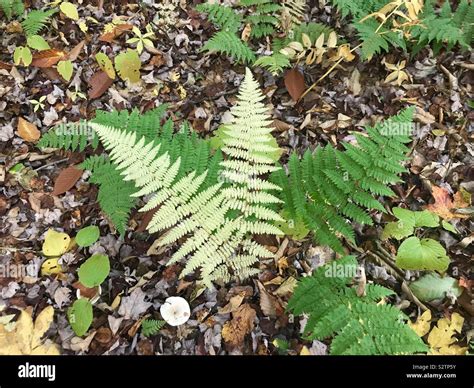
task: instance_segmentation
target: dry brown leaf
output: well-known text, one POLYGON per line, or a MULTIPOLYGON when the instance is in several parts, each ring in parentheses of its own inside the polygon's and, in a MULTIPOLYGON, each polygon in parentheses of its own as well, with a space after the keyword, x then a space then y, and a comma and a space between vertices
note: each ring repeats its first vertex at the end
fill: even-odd
POLYGON ((279 306, 279 302, 277 298, 271 295, 259 281, 257 283, 259 289, 260 295, 260 307, 265 316, 272 317, 277 317, 277 309, 281 311, 281 306, 279 306))
POLYGON ((461 192, 456 193, 454 197, 455 201, 453 202, 450 197, 449 193, 446 189, 432 185, 432 193, 435 203, 427 206, 426 209, 438 215, 442 218, 446 220, 450 220, 454 218, 468 218, 468 215, 453 213, 452 209, 460 208, 464 208, 470 205, 464 201, 461 192))
POLYGON ((250 333, 254 326, 254 321, 256 317, 256 312, 249 304, 245 304, 241 306, 232 314, 233 316, 232 320, 225 323, 222 329, 222 337, 227 344, 232 347, 241 347, 243 344, 246 335, 250 333))
POLYGON ((36 128, 38 127, 34 124, 29 122, 21 117, 20 117, 18 121, 17 129, 18 133, 19 136, 26 141, 33 142, 37 141, 40 137, 42 133, 36 128))
POLYGON ((297 101, 305 91, 306 87, 303 74, 297 69, 293 68, 286 73, 284 81, 286 87, 290 95, 294 101, 297 101))
POLYGON ((83 40, 77 44, 68 54, 67 59, 72 60, 70 61, 75 61, 82 50, 86 42, 87 41, 83 40))
POLYGON ((245 297, 245 292, 241 292, 241 293, 230 298, 229 303, 225 306, 221 308, 218 309, 218 313, 221 314, 225 314, 233 312, 239 308, 245 297))
POLYGON ((61 50, 53 49, 49 49, 51 50, 46 50, 38 52, 33 55, 33 59, 31 65, 37 67, 44 68, 48 68, 53 66, 57 64, 61 60, 67 60, 67 53, 61 50))
POLYGON ((124 23, 120 24, 116 24, 113 30, 113 31, 106 33, 102 34, 99 38, 99 41, 111 43, 114 39, 118 37, 123 33, 127 31, 132 30, 133 26, 132 24, 124 23))
POLYGON ((13 65, 10 64, 2 61, 0 61, 0 69, 8 70, 8 71, 12 69, 13 65))
POLYGON ((79 169, 74 166, 71 166, 62 170, 56 179, 53 190, 52 195, 59 195, 64 193, 72 188, 80 178, 82 176, 83 170, 79 169))
POLYGON ((108 89, 112 85, 113 81, 104 71, 98 71, 93 75, 89 81, 89 84, 91 87, 88 94, 90 99, 94 99, 98 98, 104 94, 108 89))

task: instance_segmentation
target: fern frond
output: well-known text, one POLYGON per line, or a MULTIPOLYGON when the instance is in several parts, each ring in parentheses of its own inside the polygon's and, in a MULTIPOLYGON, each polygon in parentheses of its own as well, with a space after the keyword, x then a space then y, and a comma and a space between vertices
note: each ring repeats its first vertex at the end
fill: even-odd
POLYGON ((220 29, 232 33, 236 33, 240 26, 242 20, 241 15, 235 12, 231 7, 225 6, 221 4, 214 4, 205 3, 197 5, 196 9, 200 12, 208 14, 208 19, 216 26, 220 29))
POLYGON ((201 50, 213 53, 222 53, 233 58, 238 62, 245 63, 252 63, 255 59, 255 55, 248 45, 241 40, 233 33, 225 31, 219 31, 210 38, 202 48, 201 50))
POLYGON ((22 0, 0 0, 0 10, 2 10, 8 20, 15 16, 21 16, 24 12, 24 5, 22 0))
POLYGON ((282 0, 282 6, 283 10, 287 12, 290 16, 294 26, 301 24, 302 20, 303 20, 307 10, 306 0, 282 0))
POLYGON ((37 34, 40 30, 44 28, 49 21, 51 16, 57 12, 56 10, 52 9, 47 11, 37 10, 33 10, 29 12, 26 17, 21 23, 23 29, 26 35, 29 36, 37 34))
POLYGON ((267 69, 271 74, 275 76, 282 72, 285 68, 289 68, 291 66, 289 58, 285 55, 281 54, 277 52, 269 56, 264 56, 260 57, 255 61, 254 66, 260 66, 267 69))
POLYGON ((329 354, 336 355, 375 355, 410 354, 426 352, 428 348, 421 339, 406 323, 407 317, 398 309, 390 305, 376 303, 394 293, 390 290, 380 286, 368 285, 365 296, 358 297, 356 290, 348 286, 356 272, 357 260, 352 256, 348 256, 318 268, 311 277, 304 278, 299 281, 294 293, 288 304, 288 310, 297 315, 308 314, 309 318, 303 333, 310 339, 322 340, 333 336, 329 354))
POLYGON ((166 323, 166 322, 162 320, 147 319, 142 322, 141 326, 142 330, 142 334, 146 337, 150 337, 156 335, 166 323))
POLYGON ((251 8, 251 14, 245 18, 245 23, 249 23, 251 26, 251 30, 250 37, 259 38, 270 35, 275 31, 275 26, 277 26, 279 22, 275 14, 277 12, 281 9, 281 5, 277 4, 272 0, 240 0, 240 5, 247 8, 251 8))
POLYGON ((361 224, 372 225, 372 220, 368 212, 369 210, 386 211, 376 198, 380 196, 394 196, 393 192, 387 185, 396 183, 399 179, 397 175, 407 170, 401 166, 409 149, 404 144, 410 141, 409 136, 404 135, 411 126, 413 110, 410 108, 374 127, 367 127, 367 136, 356 134, 357 145, 343 142, 344 152, 333 149, 329 146, 316 149, 312 155, 308 150, 301 161, 294 153, 288 163, 289 177, 280 171, 272 174, 271 181, 278 184, 282 189, 279 198, 283 201, 284 212, 297 222, 303 222, 307 227, 315 232, 315 238, 318 243, 329 246, 336 251, 342 252, 343 248, 337 236, 341 235, 354 242, 355 237, 348 219, 361 224))

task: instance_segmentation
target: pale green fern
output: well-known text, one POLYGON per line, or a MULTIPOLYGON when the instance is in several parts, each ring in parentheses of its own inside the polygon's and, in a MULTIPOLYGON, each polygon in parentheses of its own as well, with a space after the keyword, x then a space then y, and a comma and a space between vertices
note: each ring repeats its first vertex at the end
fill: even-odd
POLYGON ((358 296, 355 288, 349 286, 356 271, 357 261, 353 256, 348 256, 316 269, 312 276, 304 278, 299 281, 294 293, 287 306, 288 310, 297 315, 306 313, 309 317, 304 329, 304 333, 307 338, 321 340, 331 337, 330 354, 335 355, 386 355, 423 353, 429 350, 421 339, 406 323, 407 318, 398 308, 379 302, 395 292, 381 286, 369 284, 366 287, 364 296, 358 296))
POLYGON ((224 187, 222 182, 202 190, 208 172, 200 174, 194 172, 177 179, 181 163, 180 157, 172 163, 169 153, 160 154, 161 145, 146 141, 144 137, 138 139, 135 133, 123 131, 99 124, 91 124, 106 149, 110 151, 110 158, 116 165, 125 181, 134 181, 137 190, 132 196, 137 197, 154 194, 141 211, 157 209, 147 227, 150 232, 165 232, 159 239, 159 245, 164 246, 181 240, 180 248, 172 255, 169 264, 187 258, 187 263, 180 276, 185 276, 200 267, 202 282, 208 286, 215 280, 227 281, 233 278, 245 278, 259 271, 252 266, 261 258, 272 257, 272 253, 251 239, 253 234, 281 232, 268 221, 282 220, 268 205, 280 201, 266 191, 279 189, 276 185, 266 181, 259 176, 275 170, 274 161, 265 154, 275 150, 267 144, 271 130, 268 126, 270 120, 261 101, 264 97, 257 89, 258 85, 248 69, 246 77, 241 87, 238 104, 232 110, 236 120, 229 128, 223 150, 227 157, 221 164, 221 178, 227 180, 228 186, 224 187))

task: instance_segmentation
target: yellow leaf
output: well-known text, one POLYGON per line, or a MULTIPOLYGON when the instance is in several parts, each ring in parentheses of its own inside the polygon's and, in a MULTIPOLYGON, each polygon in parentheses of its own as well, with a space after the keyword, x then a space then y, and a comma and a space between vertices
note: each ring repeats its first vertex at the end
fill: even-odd
POLYGON ((88 27, 86 23, 87 22, 81 22, 78 24, 80 29, 83 33, 86 33, 88 31, 88 27))
POLYGON ((69 18, 73 20, 78 20, 79 16, 78 11, 76 5, 73 4, 69 2, 65 1, 60 4, 60 8, 61 12, 69 18))
POLYGON ((70 80, 73 74, 73 65, 71 61, 69 60, 60 60, 57 65, 57 69, 60 74, 66 81, 70 80))
POLYGON ((35 348, 41 345, 41 339, 53 321, 54 314, 54 310, 52 306, 49 306, 44 309, 38 315, 35 321, 31 342, 31 348, 35 348))
POLYGON ((433 327, 428 336, 428 343, 431 347, 430 354, 443 355, 461 355, 466 353, 468 347, 461 347, 455 344, 457 340, 454 335, 461 332, 464 321, 463 317, 457 313, 453 313, 450 320, 443 318, 438 321, 437 326, 433 327))
POLYGON ((432 316, 431 311, 427 310, 418 318, 416 322, 412 323, 410 321, 409 325, 417 334, 417 335, 421 337, 428 333, 430 329, 430 323, 432 316))
POLYGON ((119 54, 115 59, 115 67, 120 77, 124 80, 128 79, 131 83, 135 83, 140 81, 140 74, 141 62, 137 51, 135 50, 129 49, 124 53, 119 54))
POLYGON ((302 33, 301 38, 303 44, 306 48, 310 48, 312 45, 311 39, 310 38, 306 33, 302 33))
POLYGON ((32 339, 34 326, 31 314, 27 310, 23 310, 15 326, 15 331, 12 333, 15 335, 17 344, 22 354, 31 354, 31 341, 32 339))
POLYGON ((39 314, 35 323, 33 323, 31 312, 29 308, 20 312, 20 316, 12 331, 7 331, 4 325, 0 323, 0 355, 55 355, 59 354, 59 349, 55 344, 47 343, 42 343, 41 338, 48 329, 52 322, 54 311, 52 307, 48 306, 39 314))
POLYGON ((56 258, 52 258, 45 261, 43 263, 41 267, 41 276, 55 275, 58 274, 62 273, 62 268, 58 261, 60 259, 56 258))
POLYGON ((315 47, 318 48, 322 48, 322 47, 324 43, 324 34, 321 34, 317 39, 315 43, 315 47))
POLYGON ((241 39, 242 41, 247 42, 249 39, 251 34, 252 28, 251 24, 249 22, 248 25, 247 23, 242 31, 241 35, 241 39))
POLYGON ((107 74, 110 79, 115 79, 116 75, 115 70, 111 61, 107 56, 107 55, 101 52, 100 52, 96 54, 96 59, 98 63, 100 68, 107 74))
POLYGON ((311 355, 311 353, 307 347, 305 346, 304 345, 300 352, 301 357, 302 356, 306 356, 311 355))
POLYGON ((55 257, 61 256, 63 253, 67 252, 71 240, 69 236, 65 233, 57 232, 50 228, 46 233, 45 240, 42 247, 43 254, 46 256, 55 257))
POLYGON ((327 42, 327 46, 330 48, 332 48, 336 47, 337 41, 337 35, 333 30, 329 35, 327 42))

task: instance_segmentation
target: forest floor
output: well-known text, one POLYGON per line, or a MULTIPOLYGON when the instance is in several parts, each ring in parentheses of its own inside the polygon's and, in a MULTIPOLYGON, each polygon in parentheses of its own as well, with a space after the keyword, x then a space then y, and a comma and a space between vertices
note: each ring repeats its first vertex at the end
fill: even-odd
MULTIPOLYGON (((74 74, 67 83, 53 67, 13 66, 13 50, 24 43, 16 22, 0 21, 0 262, 2 266, 33 263, 38 267, 34 276, 17 277, 4 274, 0 279, 0 309, 2 316, 26 310, 36 315, 47 306, 54 306, 54 321, 47 333, 48 339, 58 345, 62 354, 260 354, 327 354, 329 341, 304 341, 300 331, 304 318, 287 315, 285 307, 297 279, 335 257, 334 252, 315 243, 309 236, 298 242, 291 237, 261 239, 276 255, 276 259, 260 263, 260 276, 240 283, 230 283, 202 292, 196 289, 195 277, 178 278, 182 265, 165 266, 172 250, 148 251, 156 237, 145 232, 143 214, 134 209, 125 237, 120 237, 101 210, 97 200, 97 187, 88 181, 85 171, 67 192, 53 196, 53 188, 60 172, 83 161, 90 153, 39 149, 30 137, 34 130, 19 128, 29 123, 43 133, 59 123, 94 118, 96 110, 115 110, 138 108, 142 113, 162 103, 169 103, 169 116, 177 123, 188 120, 201 137, 208 137, 229 114, 246 68, 222 56, 202 53, 198 50, 214 31, 211 24, 188 3, 177 7, 171 25, 159 27, 155 32, 154 48, 145 48, 141 56, 141 81, 132 85, 117 78, 112 83, 95 76, 100 70, 94 57, 97 52, 117 53, 132 46, 126 42, 129 30, 109 42, 100 41, 105 25, 118 15, 142 30, 156 19, 157 7, 106 1, 79 6, 81 18, 93 17, 97 23, 88 21, 88 33, 81 32, 77 24, 60 14, 42 35, 52 46, 69 53, 74 60, 74 74), (94 306, 94 320, 87 334, 81 337, 75 335, 67 319, 67 310, 76 299, 77 268, 93 252, 106 252, 111 261, 111 272, 103 286, 99 301, 94 306), (60 258, 61 274, 45 275, 39 268, 46 259, 41 250, 46 231, 52 229, 74 236, 80 228, 89 225, 100 226, 100 240, 88 249, 75 249, 60 258), (140 324, 145 316, 160 319, 159 309, 168 296, 181 296, 191 303, 191 319, 179 327, 164 326, 157 335, 147 338, 140 333, 140 324), (242 342, 229 344, 221 337, 224 324, 237 318, 249 321, 241 324, 242 342), (10 169, 19 163, 25 167, 20 177, 10 169), (241 317, 232 316, 243 304, 247 309, 241 317), (41 99, 43 106, 35 111, 35 102, 41 99)), ((474 191, 474 165, 472 93, 473 69, 472 53, 455 50, 435 55, 427 47, 412 58, 401 52, 394 51, 367 61, 356 59, 337 68, 299 102, 292 100, 285 84, 285 74, 275 77, 257 67, 252 70, 262 89, 275 126, 273 134, 283 151, 281 162, 285 163, 292 152, 302 153, 319 145, 331 144, 337 148, 341 141, 352 139, 351 133, 397 113, 406 106, 415 106, 416 129, 402 182, 393 187, 398 197, 382 199, 385 209, 400 206, 414 210, 423 210, 430 204, 456 228, 457 234, 439 229, 425 232, 443 244, 451 261, 448 272, 463 287, 461 296, 420 303, 408 293, 404 282, 418 278, 420 272, 408 271, 404 280, 382 262, 378 262, 369 254, 383 248, 392 258, 396 251, 397 242, 380 240, 379 236, 389 216, 374 213, 374 225, 356 228, 358 250, 346 244, 347 253, 356 254, 367 275, 367 281, 381 284, 397 292, 391 300, 415 322, 425 307, 431 310, 434 321, 458 313, 466 320, 459 341, 466 346, 474 334, 473 274, 473 232, 471 195, 474 191), (389 72, 381 61, 383 57, 388 64, 407 59, 405 71, 411 78, 400 86, 384 82, 389 72), (456 205, 466 210, 460 213, 451 211, 456 205)), ((357 40, 349 26, 331 5, 320 7, 313 0, 307 18, 333 26, 355 47, 357 40)), ((304 67, 304 80, 308 87, 325 72, 315 65, 304 67)))

